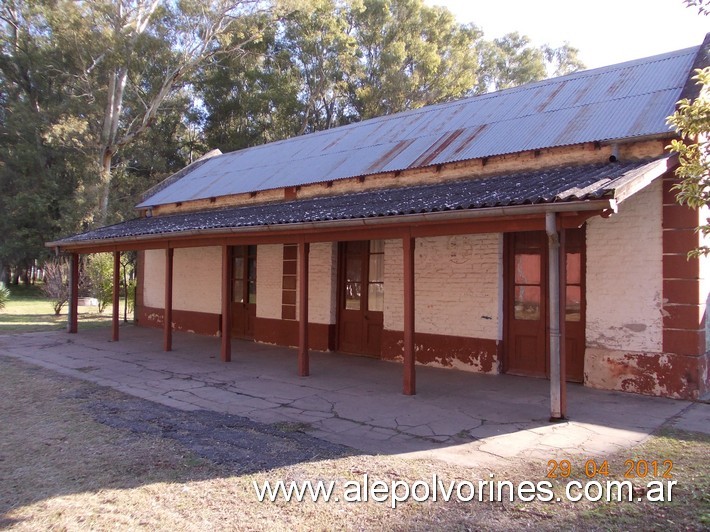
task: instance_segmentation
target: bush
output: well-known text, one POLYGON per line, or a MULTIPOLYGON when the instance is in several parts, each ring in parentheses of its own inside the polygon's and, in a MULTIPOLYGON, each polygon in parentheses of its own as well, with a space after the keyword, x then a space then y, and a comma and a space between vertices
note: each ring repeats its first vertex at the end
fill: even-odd
POLYGON ((98 300, 98 309, 99 313, 103 313, 107 305, 113 301, 113 256, 109 253, 100 253, 90 256, 86 268, 89 294, 98 300))
POLYGON ((47 262, 44 266, 44 283, 42 286, 42 291, 51 301, 56 316, 59 315, 63 307, 67 304, 69 297, 69 275, 70 267, 67 260, 62 258, 47 262))
POLYGON ((7 289, 3 283, 0 283, 0 310, 4 309, 7 303, 10 298, 10 293, 9 289, 7 289))

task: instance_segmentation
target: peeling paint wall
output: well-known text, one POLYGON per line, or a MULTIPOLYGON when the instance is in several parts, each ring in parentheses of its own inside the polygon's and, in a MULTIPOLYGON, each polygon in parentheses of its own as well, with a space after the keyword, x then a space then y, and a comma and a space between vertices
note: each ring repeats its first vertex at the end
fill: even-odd
POLYGON ((586 287, 587 301, 586 339, 588 347, 630 351, 658 353, 662 351, 663 333, 662 299, 663 287, 662 256, 662 218, 661 181, 657 181, 622 203, 618 213, 607 219, 594 218, 587 223, 587 283, 586 287))
POLYGON ((707 356, 701 357, 666 354, 633 353, 588 347, 585 360, 585 385, 595 388, 682 399, 698 399, 704 388, 700 380, 707 374, 708 364, 707 356))
MULTIPOLYGON (((211 247, 187 248, 175 248, 173 262, 173 309, 217 314, 221 312, 221 247, 211 247)), ((145 252, 144 281, 144 306, 158 308, 164 308, 165 266, 165 250, 149 250, 145 252)))
MULTIPOLYGON (((462 337, 501 340, 500 332, 502 289, 500 282, 502 265, 502 234, 477 234, 469 235, 417 239, 415 251, 415 326, 417 332, 462 337)), ((403 297, 402 244, 400 240, 387 240, 385 244, 385 293, 384 326, 386 330, 402 331, 403 327, 403 297)))

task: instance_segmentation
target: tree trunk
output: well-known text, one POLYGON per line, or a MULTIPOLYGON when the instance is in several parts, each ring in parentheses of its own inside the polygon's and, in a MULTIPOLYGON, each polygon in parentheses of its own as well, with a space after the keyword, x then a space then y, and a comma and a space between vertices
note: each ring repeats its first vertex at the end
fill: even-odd
POLYGON ((100 186, 100 197, 98 221, 101 226, 105 225, 107 220, 111 180, 111 164, 112 154, 107 147, 107 149, 102 156, 102 162, 100 186))

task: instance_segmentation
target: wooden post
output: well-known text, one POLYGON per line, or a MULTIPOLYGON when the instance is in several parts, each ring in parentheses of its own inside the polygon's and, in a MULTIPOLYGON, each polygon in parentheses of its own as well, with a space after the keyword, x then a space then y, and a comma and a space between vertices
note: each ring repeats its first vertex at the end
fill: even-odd
POLYGON ((172 351, 172 307, 173 271, 173 261, 174 251, 171 247, 166 249, 165 278, 165 293, 164 304, 165 308, 164 313, 164 351, 172 351))
POLYGON ((232 248, 227 245, 223 245, 222 250, 222 307, 221 348, 221 358, 222 362, 231 362, 231 340, 232 314, 231 287, 233 272, 232 248))
POLYGON ((560 296, 559 310, 560 314, 559 322, 560 336, 560 410, 561 418, 566 418, 566 414, 567 398, 566 393, 567 389, 566 384, 566 332, 565 328, 566 320, 566 288, 567 284, 566 265, 566 229, 560 227, 560 243, 559 258, 560 264, 559 268, 560 296))
POLYGON ((403 393, 406 395, 414 395, 416 391, 415 358, 415 344, 414 340, 415 330, 415 290, 414 267, 414 259, 415 239, 408 233, 403 239, 403 262, 404 284, 403 288, 404 298, 404 344, 403 363, 404 367, 403 386, 403 393))
POLYGON ((298 360, 298 374, 303 377, 309 375, 309 350, 308 327, 308 265, 309 243, 302 241, 298 243, 298 257, 299 307, 299 337, 298 360))
POLYGON ((71 253, 70 258, 70 273, 69 286, 70 290, 69 295, 68 321, 67 330, 70 333, 77 333, 78 329, 78 293, 79 271, 79 253, 71 253))
POLYGON ((114 251, 113 277, 112 326, 112 341, 117 342, 119 339, 119 310, 120 304, 119 300, 120 288, 120 257, 121 255, 119 251, 114 251))

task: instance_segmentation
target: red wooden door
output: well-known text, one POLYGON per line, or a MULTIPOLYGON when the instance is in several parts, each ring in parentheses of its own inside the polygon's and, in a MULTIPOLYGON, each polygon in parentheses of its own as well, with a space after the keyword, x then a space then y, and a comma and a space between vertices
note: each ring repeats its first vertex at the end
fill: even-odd
POLYGON ((338 349, 344 352, 379 357, 381 353, 381 340, 383 325, 384 287, 384 241, 375 241, 355 241, 341 244, 340 257, 339 306, 338 317, 338 349))
POLYGON ((233 262, 232 297, 232 336, 249 339, 254 339, 254 323, 256 315, 256 274, 257 246, 236 246, 232 248, 233 262))
MULTIPOLYGON (((506 296, 505 315, 506 323, 504 371, 512 374, 542 377, 549 376, 548 299, 547 238, 545 232, 522 232, 507 235, 505 269, 506 296)), ((566 230, 566 270, 567 276, 566 299, 565 344, 566 377, 568 381, 582 382, 584 375, 585 324, 584 293, 584 229, 566 230)))
POLYGON ((546 299, 547 282, 545 233, 537 232, 523 232, 510 235, 508 246, 508 255, 506 277, 508 285, 507 320, 508 328, 506 368, 507 373, 532 376, 544 377, 547 371, 546 340, 546 299))

